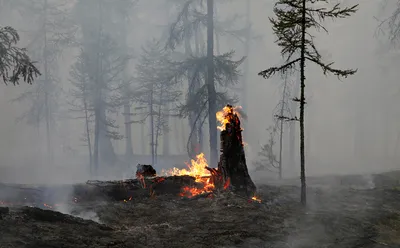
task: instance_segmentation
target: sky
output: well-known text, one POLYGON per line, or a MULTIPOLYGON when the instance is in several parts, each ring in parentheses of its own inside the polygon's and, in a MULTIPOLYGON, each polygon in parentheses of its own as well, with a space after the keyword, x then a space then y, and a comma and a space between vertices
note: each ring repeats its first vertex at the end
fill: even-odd
MULTIPOLYGON (((385 35, 376 35, 379 22, 389 15, 394 6, 382 7, 385 1, 371 0, 349 0, 340 2, 347 6, 359 4, 359 10, 351 17, 334 21, 328 19, 324 23, 329 33, 322 31, 314 32, 316 43, 326 62, 333 62, 336 67, 357 69, 357 74, 341 81, 334 76, 325 76, 320 69, 312 65, 308 65, 306 71, 306 93, 307 103, 305 120, 307 175, 363 173, 390 170, 398 167, 397 161, 400 157, 397 153, 400 147, 399 111, 397 107, 400 88, 396 81, 398 74, 395 47, 389 47, 385 35)), ((74 119, 60 119, 55 127, 54 148, 57 154, 55 164, 47 164, 43 158, 46 150, 44 128, 38 129, 15 120, 28 109, 26 105, 10 101, 33 86, 22 85, 16 86, 0 85, 0 173, 5 179, 21 181, 57 181, 61 178, 56 175, 54 180, 50 179, 53 174, 63 174, 66 179, 83 178, 83 165, 86 161, 87 152, 80 139, 84 129, 82 121, 74 119)), ((272 9, 273 1, 251 0, 251 21, 254 34, 263 38, 251 42, 249 56, 250 70, 247 82, 248 102, 247 114, 249 118, 244 123, 247 161, 251 174, 254 167, 252 162, 256 160, 260 147, 268 141, 267 127, 274 124, 273 111, 280 98, 282 79, 277 77, 266 80, 256 74, 262 70, 282 62, 268 18, 273 16, 272 9)), ((155 0, 141 0, 133 10, 131 16, 133 21, 129 28, 129 45, 139 55, 141 47, 149 40, 160 36, 160 32, 173 19, 173 13, 168 13, 160 2, 155 0)), ((186 141, 188 133, 187 120, 175 121, 171 125, 169 140, 171 154, 184 155, 186 150, 186 141)), ((28 43, 26 32, 33 27, 28 18, 11 11, 2 12, 2 26, 12 25, 21 33, 21 47, 28 43)), ((76 49, 66 49, 58 63, 63 89, 69 89, 68 73, 77 53, 76 49)), ((216 15, 227 16, 238 14, 245 14, 245 0, 219 5, 216 15)), ((287 175, 296 176, 300 163, 288 164, 288 124, 285 124, 283 165, 287 175)), ((133 148, 135 154, 148 153, 149 147, 141 143, 141 125, 133 125, 133 148)), ((221 37, 220 48, 221 52, 233 49, 237 51, 237 59, 244 55, 244 46, 226 37, 221 37)), ((122 154, 125 149, 124 140, 113 143, 117 153, 122 154)), ((124 133, 122 115, 119 115, 120 132, 124 133)), ((292 80, 297 83, 298 78, 293 75, 292 80)), ((131 74, 135 73, 133 60, 131 74)), ((65 103, 65 98, 59 101, 65 103)))

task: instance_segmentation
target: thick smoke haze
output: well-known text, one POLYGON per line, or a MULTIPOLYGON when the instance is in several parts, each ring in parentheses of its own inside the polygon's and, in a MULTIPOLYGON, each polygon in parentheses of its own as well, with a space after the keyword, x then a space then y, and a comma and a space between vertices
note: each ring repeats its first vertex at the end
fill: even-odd
MULTIPOLYGON (((390 6, 383 7, 385 1, 369 0, 342 0, 344 5, 359 4, 359 11, 347 19, 325 22, 328 34, 323 31, 315 33, 316 41, 326 62, 335 61, 335 67, 359 69, 355 75, 341 81, 334 76, 324 76, 319 68, 309 66, 306 70, 306 145, 307 175, 363 173, 385 171, 398 167, 400 140, 398 100, 400 88, 397 82, 398 73, 395 58, 385 34, 377 34, 379 22, 390 14, 390 6)), ((52 127, 52 149, 54 153, 54 164, 49 164, 47 159, 46 134, 44 122, 38 128, 17 119, 30 108, 30 102, 17 102, 11 101, 34 86, 22 84, 18 86, 0 86, 0 181, 24 183, 51 183, 83 181, 89 178, 87 146, 81 141, 85 128, 83 119, 69 118, 68 98, 62 94, 57 99, 60 106, 55 123, 52 127)), ((247 161, 251 174, 255 175, 253 164, 262 145, 268 141, 268 127, 274 123, 274 109, 280 98, 282 79, 278 76, 268 80, 261 78, 257 73, 282 61, 268 18, 273 16, 273 1, 251 0, 250 16, 255 39, 250 43, 249 72, 247 83, 247 118, 244 122, 247 161)), ((141 55, 142 47, 151 39, 159 39, 168 32, 168 26, 177 16, 169 10, 167 0, 145 0, 139 2, 132 8, 127 32, 129 51, 133 51, 134 57, 128 67, 128 74, 136 76, 135 65, 141 55)), ((14 26, 20 32, 21 40, 20 47, 28 46, 33 38, 29 33, 38 29, 31 17, 18 10, 18 4, 11 6, 4 4, 1 8, 1 26, 14 26)), ((190 132, 187 119, 171 118, 169 135, 161 137, 160 154, 163 150, 163 138, 168 139, 170 155, 180 155, 182 167, 187 160, 186 143, 190 132)), ((63 94, 71 89, 69 71, 79 53, 79 49, 66 47, 56 63, 63 94)), ((144 128, 135 123, 132 127, 132 144, 134 155, 149 155, 148 125, 144 128)), ((132 177, 137 163, 150 163, 149 156, 141 157, 124 166, 115 165, 103 174, 104 178, 132 177)), ((298 144, 296 140, 296 164, 288 164, 289 129, 286 125, 284 135, 284 152, 283 156, 284 176, 289 177, 297 176, 299 171, 298 144)), ((220 54, 232 50, 236 51, 235 60, 245 56, 244 44, 231 38, 221 36, 217 48, 220 54)), ((246 1, 240 0, 217 7, 217 16, 245 15, 246 1)), ((117 155, 122 157, 125 151, 125 138, 112 142, 117 155)), ((124 134, 124 121, 122 107, 116 115, 119 133, 124 134)), ((172 162, 164 163, 161 157, 156 166, 157 170, 172 166, 172 162)), ((208 132, 205 132, 204 152, 208 155, 208 132)), ((245 27, 245 18, 241 18, 235 26, 245 27)), ((72 8, 75 3, 71 0, 65 8, 72 8)), ((298 78, 296 74, 290 79, 297 83, 298 78)), ((261 172, 267 178, 269 172, 261 172)))

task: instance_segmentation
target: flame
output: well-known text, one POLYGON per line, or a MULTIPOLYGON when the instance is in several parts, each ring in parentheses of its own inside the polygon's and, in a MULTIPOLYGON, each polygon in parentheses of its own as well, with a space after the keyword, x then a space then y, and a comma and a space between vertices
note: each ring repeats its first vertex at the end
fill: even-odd
POLYGON ((186 163, 189 169, 183 169, 173 168, 163 173, 169 176, 190 176, 194 177, 197 183, 200 183, 205 186, 202 188, 192 187, 186 186, 182 188, 181 196, 191 197, 212 191, 215 187, 210 178, 211 174, 206 168, 208 164, 206 159, 204 153, 201 153, 196 156, 196 160, 192 159, 190 164, 186 163))
POLYGON ((202 177, 207 176, 211 176, 210 172, 209 171, 205 169, 208 165, 207 161, 205 157, 204 153, 201 153, 196 156, 196 160, 192 159, 191 164, 187 163, 186 164, 188 167, 188 169, 179 169, 175 167, 163 173, 167 175, 168 176, 191 176, 196 178, 196 182, 200 182, 202 177))
POLYGON ((44 203, 43 206, 49 209, 53 209, 53 206, 52 206, 48 204, 44 203))
POLYGON ((251 200, 256 202, 261 203, 261 199, 257 198, 259 197, 253 196, 251 199, 251 200))
POLYGON ((221 126, 216 127, 221 131, 225 130, 226 128, 226 124, 231 122, 235 115, 240 118, 240 114, 239 114, 238 110, 242 108, 241 106, 237 106, 235 107, 228 105, 221 109, 223 110, 217 112, 216 115, 217 120, 220 122, 221 126))
POLYGON ((146 186, 145 179, 143 175, 141 173, 137 173, 139 174, 136 174, 136 176, 140 183, 143 189, 144 188, 145 190, 146 186))

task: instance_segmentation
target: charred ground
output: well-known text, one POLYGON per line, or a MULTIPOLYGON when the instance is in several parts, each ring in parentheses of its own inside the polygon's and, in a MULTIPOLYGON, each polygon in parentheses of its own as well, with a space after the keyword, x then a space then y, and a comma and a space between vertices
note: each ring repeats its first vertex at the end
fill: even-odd
POLYGON ((298 186, 282 185, 258 185, 258 194, 262 200, 262 204, 225 192, 217 194, 212 198, 201 197, 192 199, 182 198, 173 194, 160 194, 151 196, 147 194, 138 195, 127 201, 110 200, 110 198, 83 200, 77 203, 67 203, 70 214, 98 220, 96 222, 41 208, 15 206, 0 208, 0 243, 2 248, 15 247, 145 247, 294 247, 298 248, 345 247, 400 247, 400 223, 400 193, 396 173, 388 173, 366 177, 358 176, 320 178, 310 179, 309 196, 309 206, 305 209, 300 206, 298 197, 300 192, 298 186))

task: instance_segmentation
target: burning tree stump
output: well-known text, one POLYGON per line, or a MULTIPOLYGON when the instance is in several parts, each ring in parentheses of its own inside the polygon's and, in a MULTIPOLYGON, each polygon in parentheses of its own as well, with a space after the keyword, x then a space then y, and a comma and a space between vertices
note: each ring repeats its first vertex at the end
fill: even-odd
POLYGON ((242 138, 242 128, 241 130, 239 115, 231 105, 227 105, 223 110, 224 111, 218 113, 218 118, 222 124, 222 126, 218 128, 221 130, 220 138, 221 142, 221 150, 220 161, 218 165, 218 173, 222 177, 222 181, 225 187, 229 184, 232 190, 237 193, 248 197, 252 197, 256 191, 256 187, 251 178, 248 172, 242 138))

